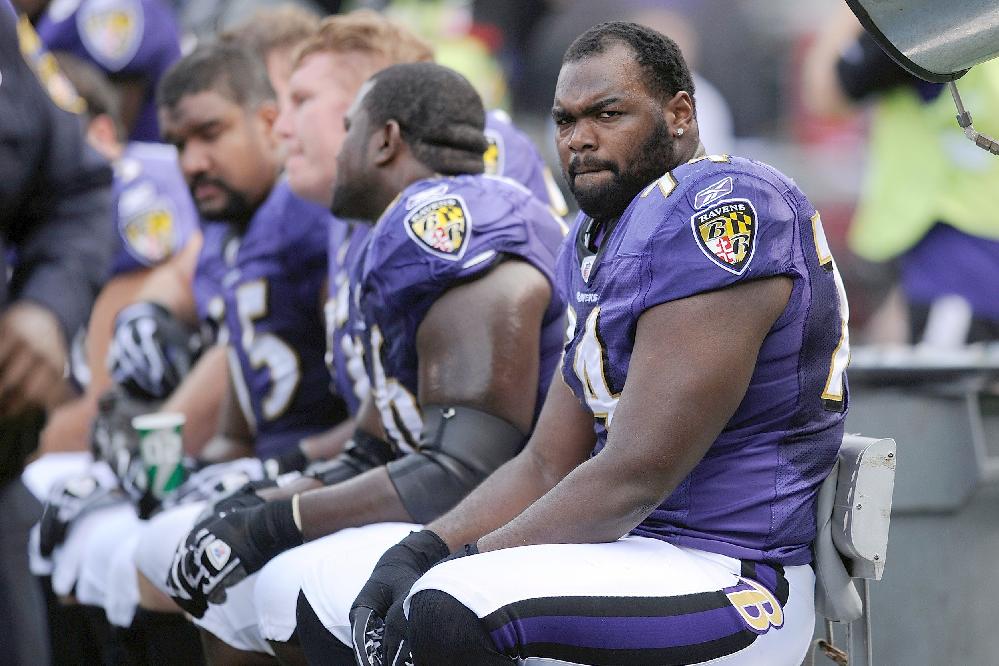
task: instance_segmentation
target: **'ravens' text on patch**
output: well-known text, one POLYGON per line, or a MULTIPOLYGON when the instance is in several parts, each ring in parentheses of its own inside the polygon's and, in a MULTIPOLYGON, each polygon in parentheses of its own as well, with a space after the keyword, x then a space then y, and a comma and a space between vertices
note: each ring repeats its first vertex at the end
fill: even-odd
POLYGON ((460 196, 451 195, 432 200, 409 213, 405 220, 406 233, 419 245, 432 254, 451 260, 457 260, 461 258, 468 244, 468 238, 471 231, 471 218, 464 200, 460 196))
POLYGON ((735 274, 740 275, 746 270, 754 254, 758 219, 754 206, 748 199, 728 199, 718 203, 702 213, 695 213, 691 218, 692 231, 696 241, 705 255, 720 267, 735 274))

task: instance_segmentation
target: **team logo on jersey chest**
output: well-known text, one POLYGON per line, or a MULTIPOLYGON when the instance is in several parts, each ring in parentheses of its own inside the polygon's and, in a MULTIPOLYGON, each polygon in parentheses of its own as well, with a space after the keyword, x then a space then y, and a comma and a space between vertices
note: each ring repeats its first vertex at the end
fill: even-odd
POLYGON ((459 195, 450 195, 433 200, 412 211, 405 219, 406 232, 419 245, 432 254, 451 260, 459 260, 464 253, 471 230, 471 218, 464 200, 459 195))
POLYGON ((691 222, 693 234, 700 248, 706 256, 723 269, 738 275, 743 273, 749 265, 754 252, 758 218, 753 204, 747 199, 729 199, 718 203, 702 213, 697 213, 691 217, 691 222))

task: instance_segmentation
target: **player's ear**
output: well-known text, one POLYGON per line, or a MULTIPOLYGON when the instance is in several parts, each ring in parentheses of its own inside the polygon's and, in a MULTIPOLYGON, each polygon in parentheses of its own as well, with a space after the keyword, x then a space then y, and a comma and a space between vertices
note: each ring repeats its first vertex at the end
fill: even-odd
POLYGON ((382 128, 374 133, 373 140, 375 150, 373 162, 377 166, 383 166, 393 160, 401 150, 404 142, 401 132, 401 128, 396 120, 390 120, 384 124, 382 128))
POLYGON ((675 134, 678 129, 688 132, 695 119, 693 99, 687 91, 679 91, 667 102, 664 108, 666 118, 669 128, 671 134, 675 134))
POLYGON ((275 145, 280 141, 273 129, 278 116, 278 107, 275 101, 264 101, 258 105, 256 112, 256 116, 263 125, 267 135, 275 145))

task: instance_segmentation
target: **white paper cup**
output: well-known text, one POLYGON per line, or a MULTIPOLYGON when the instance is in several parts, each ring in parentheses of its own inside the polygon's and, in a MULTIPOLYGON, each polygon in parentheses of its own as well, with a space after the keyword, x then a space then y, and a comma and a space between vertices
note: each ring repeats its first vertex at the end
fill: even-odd
POLYGON ((182 463, 183 449, 182 429, 186 421, 185 414, 173 412, 157 412, 134 417, 131 422, 139 437, 139 451, 146 473, 145 478, 147 490, 156 498, 161 499, 184 482, 187 473, 182 463))

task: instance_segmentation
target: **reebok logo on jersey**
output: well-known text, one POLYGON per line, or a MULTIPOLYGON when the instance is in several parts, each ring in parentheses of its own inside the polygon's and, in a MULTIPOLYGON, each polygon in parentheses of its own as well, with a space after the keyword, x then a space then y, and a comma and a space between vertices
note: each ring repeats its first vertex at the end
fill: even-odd
POLYGON ((703 213, 697 213, 691 217, 693 235, 703 253, 716 264, 729 272, 740 275, 746 270, 753 256, 757 231, 757 214, 751 202, 747 199, 729 199, 718 203, 703 213))
POLYGON ((429 202, 409 213, 405 219, 405 229, 410 238, 431 254, 450 260, 457 260, 461 258, 468 244, 467 240, 471 230, 471 219, 463 198, 457 195, 449 195, 429 202))
POLYGON ((733 191, 733 180, 730 175, 710 185, 696 194, 694 201, 694 209, 698 210, 729 194, 733 191))

